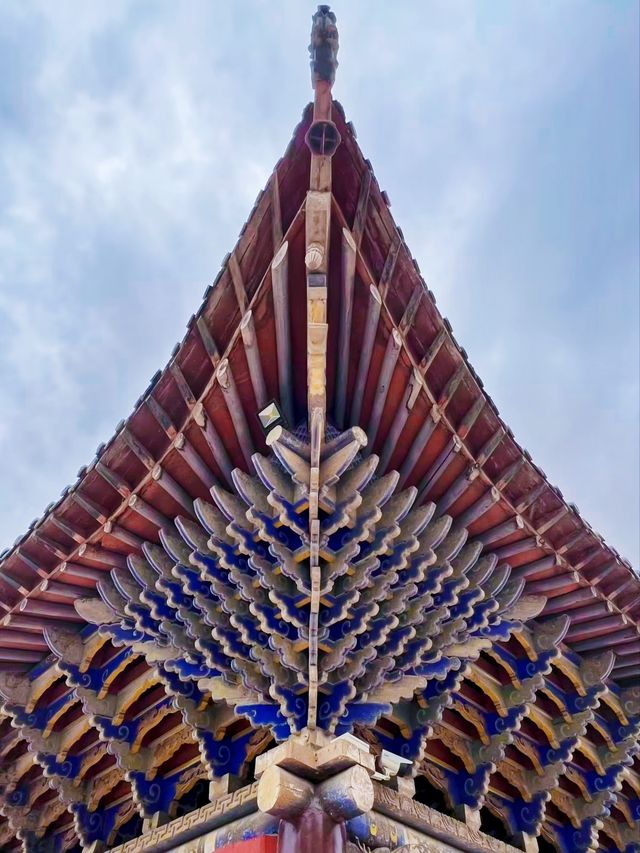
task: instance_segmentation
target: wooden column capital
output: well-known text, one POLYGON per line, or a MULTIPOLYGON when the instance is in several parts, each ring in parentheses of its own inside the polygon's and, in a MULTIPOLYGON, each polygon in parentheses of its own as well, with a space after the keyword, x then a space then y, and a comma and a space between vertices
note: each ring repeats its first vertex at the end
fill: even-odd
POLYGON ((257 804, 260 811, 280 818, 278 853, 345 853, 347 840, 346 821, 371 811, 374 800, 374 786, 371 778, 375 771, 375 764, 365 745, 347 739, 331 738, 318 730, 310 730, 257 757, 256 772, 259 777, 257 804))
POLYGON ((258 786, 258 808, 263 812, 279 817, 292 818, 302 813, 309 805, 314 795, 314 788, 313 784, 276 765, 272 765, 263 773, 258 786))

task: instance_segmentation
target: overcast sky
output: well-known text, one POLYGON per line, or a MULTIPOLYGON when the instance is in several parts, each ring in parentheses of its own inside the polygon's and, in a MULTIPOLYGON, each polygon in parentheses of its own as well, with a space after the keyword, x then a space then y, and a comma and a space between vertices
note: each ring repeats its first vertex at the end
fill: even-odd
MULTIPOLYGON (((418 0, 335 2, 341 43, 335 95, 343 104, 425 278, 507 423, 551 479, 613 546, 638 565, 638 277, 638 2, 418 0)), ((46 2, 3 0, 0 8, 0 548, 10 544, 92 457, 167 358, 237 234, 311 96, 307 48, 313 2, 276 0, 165 0, 46 2)))

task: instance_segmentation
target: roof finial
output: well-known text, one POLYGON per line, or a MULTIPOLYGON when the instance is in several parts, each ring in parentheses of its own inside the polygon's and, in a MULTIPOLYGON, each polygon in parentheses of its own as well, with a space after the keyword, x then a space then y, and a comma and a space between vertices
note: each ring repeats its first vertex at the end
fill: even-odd
POLYGON ((309 46, 309 50, 311 57, 311 69, 312 83, 314 90, 318 81, 322 81, 330 85, 334 84, 336 69, 338 65, 337 57, 338 47, 338 31, 336 25, 336 17, 328 5, 323 4, 318 6, 317 12, 312 16, 311 42, 309 46))

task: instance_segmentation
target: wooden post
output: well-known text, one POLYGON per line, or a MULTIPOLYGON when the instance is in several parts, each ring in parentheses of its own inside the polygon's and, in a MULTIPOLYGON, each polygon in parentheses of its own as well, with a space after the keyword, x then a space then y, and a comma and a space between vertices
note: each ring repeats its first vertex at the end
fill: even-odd
POLYGON ((273 249, 274 253, 278 251, 283 238, 283 230, 280 199, 277 167, 274 172, 270 183, 271 197, 272 225, 272 229, 273 249))
POLYGON ((169 822, 171 819, 170 815, 164 812, 156 812, 149 817, 144 818, 142 829, 143 834, 149 832, 162 826, 169 822))
MULTIPOLYGON (((527 584, 527 593, 533 595, 543 595, 548 596, 552 594, 558 595, 565 592, 580 583, 580 576, 575 572, 565 572, 536 581, 529 581, 527 584)), ((513 572, 512 576, 518 577, 513 572)))
MULTIPOLYGON (((309 625, 309 700, 308 727, 314 729, 316 725, 318 690, 318 618, 320 606, 320 526, 319 517, 320 461, 325 431, 326 407, 326 357, 328 329, 327 324, 327 283, 331 206, 331 193, 311 190, 307 193, 306 208, 306 244, 305 263, 307 270, 307 368, 310 451, 309 511, 310 568, 311 586, 309 625)), ((312 155, 312 178, 314 159, 316 155, 312 155)))
POLYGON ((352 402, 351 417, 351 425, 358 425, 360 420, 362 404, 377 328, 381 310, 382 302, 379 292, 374 285, 370 285, 369 292, 369 301, 357 375, 352 402))
POLYGON ((102 547, 90 545, 85 542, 78 550, 77 554, 78 558, 87 560, 91 562, 95 562, 108 569, 115 567, 126 568, 126 557, 118 552, 112 551, 102 547))
POLYGON ((30 651, 18 649, 0 649, 0 662, 12 663, 31 664, 41 661, 43 652, 34 650, 30 651))
POLYGON ((479 832, 481 828, 481 823, 480 808, 471 808, 468 804, 463 804, 456 808, 456 817, 474 830, 479 832))
POLYGON ((419 373, 414 369, 410 376, 400 405, 396 411, 392 424, 382 449, 380 456, 380 465, 379 470, 384 473, 389 465, 393 453, 397 446, 399 438, 417 399, 422 383, 419 373))
POLYGON ((513 836, 513 842, 518 848, 526 853, 538 853, 539 848, 538 845, 538 839, 536 836, 521 832, 513 836))
POLYGON ((402 345, 402 340, 398 331, 393 329, 388 339, 379 376, 369 423, 368 433, 369 443, 368 448, 371 453, 376 438, 387 398, 389 387, 402 345))
POLYGON ((131 493, 131 488, 127 482, 119 475, 114 471, 106 466, 103 462, 99 461, 95 464, 95 469, 100 476, 117 492, 123 497, 127 498, 131 493))
POLYGON ((75 623, 85 621, 76 612, 73 606, 30 598, 22 600, 18 608, 21 613, 33 616, 42 616, 57 619, 62 619, 66 621, 75 623))
MULTIPOLYGON (((42 632, 46 627, 55 627, 56 629, 65 628, 75 631, 77 630, 77 625, 71 622, 66 623, 58 619, 45 618, 41 616, 30 616, 23 613, 11 613, 4 617, 1 623, 8 627, 25 630, 42 632)), ((85 588, 82 596, 86 597, 90 590, 85 588)))
POLYGON ((465 415, 457 428, 457 433, 460 439, 464 440, 469 433, 486 404, 486 399, 482 396, 475 400, 475 401, 465 415))
MULTIPOLYGON (((586 624, 571 626, 565 638, 568 643, 578 641, 587 640, 596 637, 600 637, 608 633, 613 629, 619 628, 621 624, 621 618, 618 614, 593 621, 586 624)), ((622 616, 622 625, 630 624, 626 618, 622 616)))
POLYGON ((345 427, 345 415, 346 397, 349 369, 350 344, 356 259, 357 250, 355 241, 347 228, 342 229, 342 262, 339 342, 338 347, 337 368, 335 398, 335 415, 337 425, 341 428, 345 427))
MULTIPOLYGON (((545 608, 545 615, 554 615, 558 613, 563 613, 586 602, 591 603, 597 599, 597 592, 590 587, 582 587, 565 593, 547 601, 545 608)), ((616 627, 621 623, 617 617, 613 617, 618 621, 609 627, 616 627)))
POLYGON ((462 448, 462 444, 458 437, 454 435, 449 440, 441 452, 425 474, 422 479, 418 487, 419 491, 417 501, 421 502, 430 490, 445 472, 454 455, 460 452, 462 448))
POLYGON ((417 462, 441 418, 441 415, 436 406, 433 406, 422 425, 411 446, 399 471, 400 477, 399 476, 398 488, 402 488, 413 471, 417 462))
MULTIPOLYGON (((96 581, 104 577, 106 571, 74 563, 64 562, 60 565, 59 574, 67 578, 96 581)), ((86 587, 84 592, 86 595, 86 587)))
POLYGON ((446 330, 443 327, 438 333, 423 357, 420 363, 420 369, 423 374, 427 372, 447 338, 446 330))
POLYGON ((518 540, 496 549, 492 552, 501 560, 505 560, 512 556, 542 547, 542 541, 537 537, 526 537, 528 538, 518 540))
POLYGON ((355 245, 359 249, 363 237, 366 220, 368 205, 372 174, 369 168, 363 174, 361 181, 360 190, 352 232, 355 245))
POLYGON ((111 537, 119 542, 128 546, 136 550, 140 549, 144 540, 135 534, 121 526, 108 520, 103 527, 103 533, 111 537))
POLYGON ((145 501, 138 495, 134 494, 129 499, 128 506, 138 514, 148 520, 160 529, 172 527, 172 522, 165 516, 152 506, 145 501))
POLYGON ((154 468, 152 472, 152 480, 157 483, 164 492, 168 495, 191 517, 195 517, 192 499, 183 487, 178 484, 162 466, 158 464, 154 468))
MULTIPOLYGON (((583 607, 576 611, 571 613, 571 627, 587 622, 593 619, 607 616, 615 612, 613 605, 608 601, 601 601, 593 604, 583 607)), ((545 581, 539 581, 540 585, 545 581)), ((640 651, 640 643, 638 649, 640 651)), ((526 590, 529 592, 529 588, 526 590)))
POLYGON ((451 376, 437 401, 439 408, 444 411, 462 382, 467 370, 466 366, 463 361, 458 367, 451 376))
POLYGON ((85 596, 87 591, 86 587, 79 586, 64 582, 64 583, 54 580, 44 580, 39 586, 39 590, 55 598, 59 598, 65 601, 73 601, 78 598, 85 596))
MULTIPOLYGON (((232 465, 225 447, 221 439, 210 418, 205 410, 203 405, 199 404, 194 411, 194 421, 199 426, 218 466, 230 486, 232 482, 232 465)), ((207 467, 210 477, 215 482, 213 475, 207 467)))
POLYGON ((252 311, 250 309, 244 316, 240 324, 240 328, 248 364, 253 389, 259 411, 268 404, 268 399, 260 355, 259 349, 257 343, 252 311))
POLYGON ((146 404, 159 425, 168 437, 172 440, 176 437, 177 431, 167 412, 162 407, 151 394, 145 401, 146 404))
POLYGON ((228 267, 240 312, 243 314, 247 311, 247 301, 245 285, 236 254, 235 250, 229 255, 228 267))
POLYGON ((472 466, 467 469, 458 477, 437 502, 437 515, 439 516, 443 514, 462 496, 469 486, 479 475, 479 470, 476 466, 472 466))
POLYGON ((250 431, 228 358, 224 358, 218 365, 216 375, 232 420, 241 450, 249 470, 253 470, 252 456, 253 452, 253 445, 250 431))
POLYGON ((499 427, 486 443, 481 449, 477 456, 476 461, 479 467, 483 466, 501 443, 506 433, 504 427, 499 427))
POLYGON ((276 254, 271 264, 272 286, 275 321, 278 374, 279 381, 280 401, 286 419, 290 427, 294 427, 294 420, 292 390, 292 370, 288 281, 288 242, 284 242, 276 254))
MULTIPOLYGON (((624 645, 635 639, 638 635, 635 628, 631 627, 607 635, 606 647, 608 648, 619 645, 624 645)), ((603 642, 601 638, 594 638, 588 640, 576 642, 573 646, 573 650, 579 653, 602 650, 603 642)))
POLYGON ((175 360, 170 364, 169 369, 175 382, 180 394, 188 408, 190 409, 196 404, 196 399, 181 369, 175 360))
POLYGON ((479 541, 486 547, 505 538, 513 533, 523 529, 524 527, 524 522, 520 515, 514 517, 474 537, 473 541, 479 541))
POLYGON ((562 566, 555 554, 551 554, 533 562, 518 566, 512 573, 512 577, 518 579, 522 578, 531 579, 537 575, 551 568, 562 566))
POLYGON ((191 470, 205 486, 208 490, 216 483, 216 479, 212 472, 199 454, 187 439, 183 432, 176 437, 175 443, 175 447, 183 458, 191 470))

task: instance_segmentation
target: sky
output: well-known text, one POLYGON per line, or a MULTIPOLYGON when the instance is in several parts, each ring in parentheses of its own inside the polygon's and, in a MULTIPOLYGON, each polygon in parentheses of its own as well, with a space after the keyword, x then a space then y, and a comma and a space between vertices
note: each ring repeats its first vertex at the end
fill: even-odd
MULTIPOLYGON (((341 43, 335 94, 356 126, 359 142, 391 200, 393 213, 439 305, 515 437, 591 525, 638 568, 639 536, 639 164, 639 1, 571 0, 341 0, 335 4, 341 43)), ((0 549, 11 544, 60 492, 128 414, 156 370, 163 367, 229 250, 311 96, 307 49, 313 4, 292 0, 173 0, 45 1, 5 0, 0 4, 0 549)))

